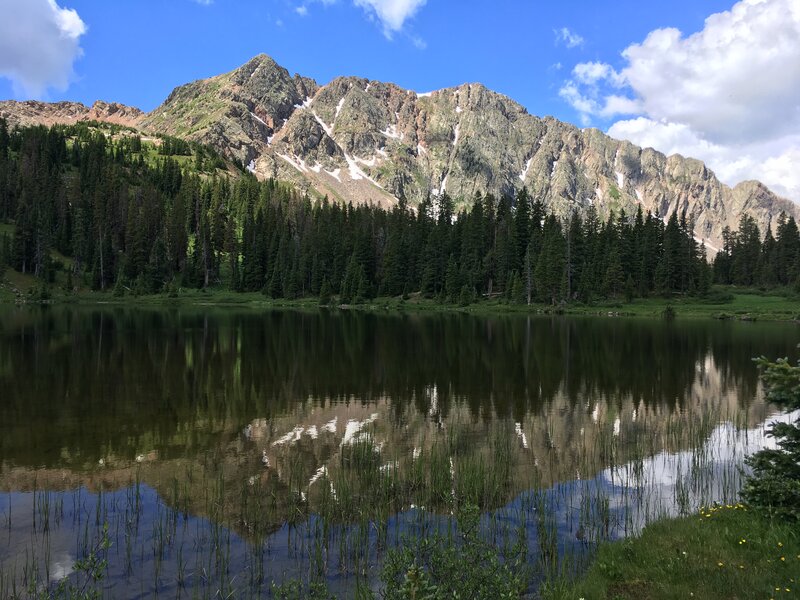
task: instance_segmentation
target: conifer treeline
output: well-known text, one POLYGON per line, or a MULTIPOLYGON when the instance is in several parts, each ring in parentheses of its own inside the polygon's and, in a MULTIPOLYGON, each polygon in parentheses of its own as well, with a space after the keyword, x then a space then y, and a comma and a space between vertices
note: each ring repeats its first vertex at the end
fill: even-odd
POLYGON ((760 287, 793 286, 800 289, 800 235, 795 219, 782 214, 778 217, 775 236, 769 226, 763 240, 759 229, 752 216, 742 215, 737 233, 726 227, 723 231, 723 248, 714 259, 714 278, 718 283, 760 287))
MULTIPOLYGON (((94 288, 153 293, 177 287, 225 287, 240 291, 262 291, 273 298, 338 297, 343 302, 416 292, 448 302, 469 302, 478 297, 503 296, 514 302, 589 301, 596 298, 706 292, 713 281, 703 246, 694 241, 691 224, 674 213, 666 222, 652 214, 618 215, 601 222, 594 211, 562 221, 545 211, 543 204, 523 190, 513 198, 476 197, 470 209, 455 213, 453 201, 444 194, 412 210, 402 201, 390 211, 370 206, 345 206, 325 201, 314 203, 287 186, 272 181, 260 182, 246 172, 236 177, 221 173, 203 157, 208 151, 198 146, 189 149, 171 139, 153 162, 144 159, 141 139, 132 134, 110 138, 88 127, 27 128, 10 133, 0 121, 0 222, 14 223, 14 233, 0 242, 0 262, 52 282, 62 263, 53 259, 54 251, 72 259, 67 280, 83 281, 94 288), (180 163, 173 157, 176 152, 196 154, 180 163)), ((792 219, 782 219, 777 239, 768 234, 763 244, 748 222, 738 234, 727 233, 725 250, 715 262, 714 273, 721 282, 778 285, 793 283, 798 271, 797 227, 792 219)))

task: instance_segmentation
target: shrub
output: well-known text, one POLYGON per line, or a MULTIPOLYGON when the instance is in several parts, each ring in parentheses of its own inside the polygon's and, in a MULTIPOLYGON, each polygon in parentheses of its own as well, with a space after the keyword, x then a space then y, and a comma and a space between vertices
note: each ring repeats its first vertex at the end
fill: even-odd
MULTIPOLYGON (((777 423, 772 425, 768 432, 769 436, 776 438, 778 448, 763 450, 748 458, 747 462, 753 468, 753 474, 746 483, 742 495, 752 506, 770 515, 795 521, 800 520, 800 418, 793 423, 777 423)), ((762 357, 756 360, 761 371, 762 379, 767 388, 768 399, 788 410, 800 409, 800 364, 792 366, 787 359, 780 359, 775 362, 771 362, 762 357)))
POLYGON ((499 550, 480 538, 480 511, 477 506, 467 505, 460 509, 457 520, 458 535, 450 537, 438 533, 421 539, 407 540, 399 547, 388 551, 381 578, 385 588, 382 596, 387 600, 417 599, 434 600, 454 598, 488 599, 519 598, 526 590, 528 580, 526 562, 526 548, 523 533, 509 556, 502 556, 499 550))

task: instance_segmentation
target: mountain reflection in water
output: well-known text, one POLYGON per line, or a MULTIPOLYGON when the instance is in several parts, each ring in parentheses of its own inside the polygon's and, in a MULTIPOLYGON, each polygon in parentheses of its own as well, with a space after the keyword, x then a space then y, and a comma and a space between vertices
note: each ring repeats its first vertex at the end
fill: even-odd
POLYGON ((524 523, 535 548, 542 522, 527 523, 528 512, 546 508, 562 549, 636 531, 653 516, 694 510, 699 503, 736 496, 743 456, 761 443, 764 420, 774 411, 764 402, 752 357, 794 356, 798 327, 781 324, 732 323, 533 317, 480 317, 457 314, 407 315, 341 312, 59 307, 0 311, 0 490, 0 510, 9 541, 0 547, 1 586, 17 578, 34 554, 46 580, 57 581, 68 574, 82 547, 75 544, 76 533, 92 540, 102 520, 116 533, 106 586, 117 597, 135 583, 137 593, 176 591, 180 572, 207 572, 206 580, 183 585, 224 588, 237 572, 252 590, 269 590, 269 581, 308 572, 321 527, 337 529, 332 538, 349 542, 327 549, 324 570, 334 588, 347 591, 350 577, 365 565, 353 563, 352 530, 366 516, 383 524, 360 536, 367 566, 380 561, 380 549, 400 535, 448 518, 455 498, 472 500, 484 509, 488 536, 503 536, 497 522, 524 523), (228 547, 224 573, 208 574, 222 539, 228 547), (49 515, 46 537, 39 529, 44 514, 49 515))

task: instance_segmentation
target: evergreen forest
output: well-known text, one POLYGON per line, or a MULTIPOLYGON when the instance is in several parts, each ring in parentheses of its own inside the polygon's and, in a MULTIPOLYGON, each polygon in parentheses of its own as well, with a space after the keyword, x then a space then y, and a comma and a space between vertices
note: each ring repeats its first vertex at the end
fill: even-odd
POLYGON ((0 119, 0 269, 35 276, 45 290, 59 281, 68 292, 87 288, 118 294, 176 293, 179 288, 209 288, 262 293, 271 298, 320 298, 321 303, 353 304, 376 298, 418 295, 448 303, 469 304, 483 298, 502 298, 509 302, 556 304, 614 298, 708 294, 713 283, 765 289, 800 286, 800 236, 795 220, 781 215, 775 226, 762 233, 752 217, 743 216, 737 231, 725 230, 723 248, 711 262, 703 244, 696 242, 692 221, 674 211, 666 220, 659 215, 621 212, 602 220, 591 206, 585 213, 559 219, 524 189, 512 197, 475 196, 464 209, 444 193, 411 209, 403 199, 392 209, 311 199, 285 183, 258 180, 244 168, 226 161, 209 148, 174 138, 144 139, 134 130, 94 123, 64 126, 13 129, 0 119))

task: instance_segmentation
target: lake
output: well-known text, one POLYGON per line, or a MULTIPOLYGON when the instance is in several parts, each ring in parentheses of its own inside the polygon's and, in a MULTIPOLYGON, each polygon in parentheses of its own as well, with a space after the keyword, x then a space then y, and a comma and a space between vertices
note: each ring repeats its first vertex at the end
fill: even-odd
POLYGON ((295 578, 322 580, 345 598, 361 588, 376 590, 383 556, 405 538, 448 530, 459 505, 480 507, 482 536, 500 548, 524 538, 535 585, 554 564, 580 571, 598 542, 637 533, 651 519, 696 511, 701 504, 736 500, 745 455, 770 442, 763 429, 776 410, 765 402, 753 356, 796 358, 800 328, 794 324, 449 314, 396 314, 199 307, 157 308, 62 306, 0 309, 0 597, 26 597, 72 576, 73 563, 97 549, 108 562, 98 585, 108 597, 270 597, 272 586, 295 578))

